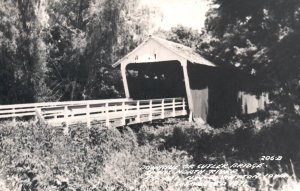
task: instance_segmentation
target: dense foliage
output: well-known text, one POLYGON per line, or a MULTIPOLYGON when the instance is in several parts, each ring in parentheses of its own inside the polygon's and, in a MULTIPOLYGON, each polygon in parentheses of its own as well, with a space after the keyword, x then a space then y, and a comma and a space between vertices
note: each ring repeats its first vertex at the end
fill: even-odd
POLYGON ((271 91, 274 100, 282 109, 286 109, 289 113, 294 112, 300 102, 299 93, 300 68, 299 52, 300 16, 299 12, 300 4, 299 0, 287 0, 283 1, 279 0, 255 0, 251 1, 243 0, 214 0, 210 10, 207 14, 206 26, 203 35, 207 41, 201 44, 199 51, 217 63, 233 65, 257 77, 260 87, 256 88, 271 91))
MULTIPOLYGON (((199 190, 198 186, 192 188, 176 186, 174 181, 166 181, 162 179, 157 181, 147 181, 146 170, 140 167, 151 165, 175 165, 223 163, 257 163, 262 155, 280 155, 284 158, 280 161, 266 161, 266 166, 259 170, 263 173, 286 173, 287 178, 269 179, 261 178, 253 182, 243 185, 243 189, 250 190, 271 188, 275 190, 289 190, 296 189, 297 183, 296 177, 300 175, 299 167, 300 155, 300 143, 298 137, 300 132, 299 120, 288 124, 282 124, 279 114, 273 114, 264 120, 253 119, 246 121, 234 120, 223 129, 214 129, 208 126, 200 126, 178 119, 174 119, 136 127, 119 129, 94 126, 89 130, 84 124, 71 127, 69 136, 64 136, 61 129, 48 126, 38 126, 32 123, 19 123, 15 127, 6 122, 0 125, 0 188, 10 190, 169 190, 199 190)), ((225 190, 225 186, 209 188, 213 190, 225 190)), ((244 169, 240 174, 249 174, 251 170, 244 169)), ((185 177, 177 175, 179 183, 185 177)))
POLYGON ((94 127, 89 129, 84 125, 74 127, 70 129, 70 137, 63 136, 62 129, 43 126, 40 127, 33 124, 24 124, 20 123, 17 127, 12 127, 1 125, 1 174, 2 180, 6 180, 9 190, 112 190, 124 190, 141 187, 141 189, 146 186, 141 180, 142 169, 139 168, 144 164, 167 164, 188 163, 189 161, 186 152, 174 150, 170 151, 164 150, 160 150, 148 144, 144 145, 138 145, 137 136, 131 129, 125 128, 123 134, 116 129, 111 129, 100 127, 94 127))
POLYGON ((60 1, 40 0, 8 0, 0 2, 0 77, 2 81, 0 85, 0 104, 35 102, 54 100, 73 100, 110 98, 122 96, 123 89, 118 69, 113 69, 110 65, 130 51, 145 38, 151 30, 148 29, 152 26, 151 14, 157 14, 149 8, 140 6, 138 0, 123 1, 117 0, 64 0, 60 1))

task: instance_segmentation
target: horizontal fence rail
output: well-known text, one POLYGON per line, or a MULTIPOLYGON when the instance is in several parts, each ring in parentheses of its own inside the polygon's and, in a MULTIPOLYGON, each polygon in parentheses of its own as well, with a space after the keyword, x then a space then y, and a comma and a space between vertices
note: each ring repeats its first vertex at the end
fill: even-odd
POLYGON ((140 100, 122 99, 94 100, 84 101, 60 102, 39 103, 31 104, 9 105, 4 105, 0 106, 0 119, 11 119, 15 122, 18 119, 28 119, 33 118, 52 125, 55 126, 60 126, 63 124, 67 126, 79 123, 87 123, 88 128, 93 124, 102 124, 106 126, 120 126, 146 122, 158 119, 162 119, 172 117, 187 115, 185 98, 165 98, 163 99, 140 100))
POLYGON ((73 106, 87 104, 100 104, 108 102, 106 101, 114 102, 127 101, 131 99, 127 99, 121 98, 123 99, 118 99, 100 100, 96 100, 76 101, 54 102, 33 103, 28 104, 24 104, 4 105, 0 105, 0 119, 5 120, 13 119, 14 123, 17 119, 22 120, 33 119, 37 120, 37 112, 41 110, 45 110, 53 108, 69 106, 73 106))

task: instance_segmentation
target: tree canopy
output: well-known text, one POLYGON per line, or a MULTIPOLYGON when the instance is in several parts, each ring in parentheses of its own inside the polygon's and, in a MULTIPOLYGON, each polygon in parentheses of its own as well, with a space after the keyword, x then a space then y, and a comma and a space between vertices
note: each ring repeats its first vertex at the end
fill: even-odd
POLYGON ((122 56, 129 52, 147 36, 151 26, 150 9, 146 7, 139 7, 139 0, 133 0, 126 1, 114 0, 63 0, 59 1, 41 0, 8 0, 0 2, 0 77, 2 81, 0 85, 0 104, 35 102, 61 100, 101 99, 122 96, 123 89, 118 70, 112 68, 111 64, 122 56))
POLYGON ((203 32, 202 39, 207 39, 201 45, 199 51, 217 63, 226 64, 230 64, 239 68, 252 75, 256 76, 260 83, 259 85, 264 89, 272 92, 273 99, 287 109, 293 110, 294 105, 300 103, 299 91, 300 83, 300 59, 299 54, 300 22, 300 1, 296 0, 267 0, 263 1, 259 0, 248 1, 244 0, 214 0, 210 10, 207 14, 206 24, 203 32))

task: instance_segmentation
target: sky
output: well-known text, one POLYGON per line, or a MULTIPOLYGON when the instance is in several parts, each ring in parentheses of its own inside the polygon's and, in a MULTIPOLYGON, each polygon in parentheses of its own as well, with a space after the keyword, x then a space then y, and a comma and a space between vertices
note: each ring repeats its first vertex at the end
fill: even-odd
POLYGON ((167 30, 179 24, 184 25, 182 26, 190 27, 199 31, 203 28, 205 19, 205 15, 209 8, 209 0, 141 0, 141 5, 153 6, 159 8, 163 15, 163 21, 158 21, 157 24, 160 27, 167 30))

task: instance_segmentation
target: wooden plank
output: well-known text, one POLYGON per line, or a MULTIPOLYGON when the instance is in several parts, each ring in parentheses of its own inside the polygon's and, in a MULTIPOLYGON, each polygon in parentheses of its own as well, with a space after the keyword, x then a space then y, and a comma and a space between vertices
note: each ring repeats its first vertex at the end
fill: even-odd
POLYGON ((4 110, 0 111, 0 115, 2 114, 17 113, 15 114, 19 113, 34 112, 35 110, 35 108, 29 109, 16 109, 12 108, 8 110, 4 110))
POLYGON ((10 118, 15 120, 17 116, 18 117, 33 116, 37 115, 36 114, 34 110, 33 112, 27 113, 21 114, 23 115, 17 114, 12 114, 4 115, 0 115, 0 119, 6 118, 10 118))
POLYGON ((150 100, 149 103, 149 110, 150 108, 149 115, 149 121, 152 121, 152 111, 153 113, 152 106, 152 100, 150 100))
POLYGON ((14 109, 23 108, 32 108, 34 109, 36 107, 58 107, 63 107, 66 105, 71 106, 82 105, 91 104, 89 105, 96 104, 104 104, 108 102, 111 103, 117 103, 123 101, 131 101, 131 99, 125 98, 120 98, 118 99, 112 99, 94 100, 75 101, 53 102, 46 102, 38 103, 20 104, 4 105, 0 105, 0 110, 5 109, 9 109, 16 108, 14 109))
POLYGON ((13 114, 12 121, 14 125, 16 123, 16 119, 15 108, 13 108, 13 114))
POLYGON ((182 113, 184 116, 186 112, 185 108, 186 106, 185 102, 185 99, 183 97, 182 102, 182 113))
MULTIPOLYGON (((37 108, 41 108, 43 107, 34 107, 27 109, 22 109, 28 107, 28 104, 26 104, 26 107, 24 107, 24 105, 21 106, 23 107, 20 107, 15 109, 14 107, 8 108, 7 108, 7 104, 5 107, 8 109, 2 110, 0 110, 0 118, 3 117, 1 118, 13 117, 17 117, 28 116, 28 113, 30 113, 30 116, 33 111, 35 114, 35 109, 37 108), (5 115, 1 115, 1 114, 5 114, 5 115)), ((59 105, 61 106, 56 106, 43 108, 44 112, 43 110, 43 114, 55 114, 59 112, 63 113, 64 111, 64 107, 66 106, 59 105), (48 111, 44 110, 46 109, 50 110, 48 111)), ((75 114, 83 112, 87 112, 85 110, 86 105, 82 105, 83 103, 82 101, 80 105, 77 106, 84 108, 85 109, 75 109, 79 112, 74 112, 75 114)), ((118 107, 111 107, 111 109, 121 109, 121 106, 116 106, 118 107)), ((94 109, 93 107, 92 111, 101 111, 101 109, 94 109)), ((119 103, 114 100, 109 102, 113 103, 119 103)), ((72 106, 69 106, 69 108, 72 108, 72 106)), ((99 100, 97 103, 101 103, 100 102, 99 100)), ((101 101, 102 104, 104 102, 102 101, 101 101)), ((16 106, 14 105, 9 105, 12 106, 16 106)), ((103 111, 105 111, 104 108, 103 111)), ((95 103, 95 102, 91 102, 94 103, 95 103)), ((38 105, 40 105, 39 103, 38 105)))
MULTIPOLYGON (((90 128, 91 127, 91 123, 90 112, 90 106, 91 105, 87 104, 87 110, 86 114, 87 120, 87 127, 90 128)), ((73 116, 74 118, 74 115, 73 116)))
POLYGON ((126 98, 130 98, 128 83, 126 73, 126 65, 128 64, 123 63, 125 64, 121 64, 121 73, 124 89, 126 98))
POLYGON ((140 119, 141 114, 140 109, 140 103, 141 102, 137 101, 137 122, 141 122, 141 117, 140 119))
POLYGON ((108 101, 105 106, 106 113, 105 111, 106 115, 106 126, 109 127, 110 125, 110 121, 109 110, 108 105, 109 107, 108 101))
POLYGON ((68 106, 65 106, 64 109, 64 118, 66 125, 67 128, 69 124, 68 123, 68 115, 69 113, 68 106))
POLYGON ((45 125, 46 123, 46 122, 42 114, 42 112, 40 108, 36 108, 36 111, 35 109, 37 119, 41 124, 45 125))
POLYGON ((173 99, 172 106, 172 116, 175 117, 175 108, 176 110, 175 105, 175 99, 173 99))
MULTIPOLYGON (((184 78, 185 85, 187 98, 188 100, 188 104, 190 111, 190 116, 192 115, 193 109, 192 95, 191 94, 190 82, 187 69, 187 60, 183 60, 182 62, 181 60, 181 64, 183 68, 184 78)), ((190 121, 193 119, 191 118, 188 120, 190 121)))
POLYGON ((138 100, 124 100, 120 102, 112 102, 109 100, 103 104, 103 102, 94 104, 78 105, 53 106, 53 107, 42 108, 36 107, 33 112, 29 112, 33 108, 21 108, 19 113, 13 114, 9 113, 4 115, 0 115, 0 118, 7 118, 25 116, 29 115, 34 116, 41 118, 43 117, 49 124, 54 125, 62 125, 63 122, 67 124, 64 130, 64 134, 68 134, 68 129, 69 125, 79 123, 87 123, 87 126, 90 127, 91 123, 98 123, 98 122, 106 124, 108 126, 119 126, 125 124, 126 120, 130 120, 129 124, 142 122, 147 121, 151 121, 160 118, 171 117, 170 113, 171 114, 174 108, 175 110, 175 116, 184 115, 186 112, 182 105, 185 98, 168 98, 166 99, 144 100, 143 99, 142 103, 138 100), (41 111, 37 114, 36 110, 41 111), (39 113, 42 115, 39 117, 39 113), (147 119, 144 117, 147 116, 147 119))
POLYGON ((124 125, 126 124, 126 115, 125 104, 126 103, 122 102, 122 120, 121 124, 124 125))
POLYGON ((165 110, 164 105, 165 107, 164 103, 164 99, 162 99, 161 108, 161 119, 164 119, 165 118, 164 114, 165 110))
POLYGON ((191 90, 193 101, 194 110, 193 111, 193 118, 200 118, 204 121, 208 120, 207 119, 208 111, 208 87, 206 87, 206 88, 194 90, 191 90))

